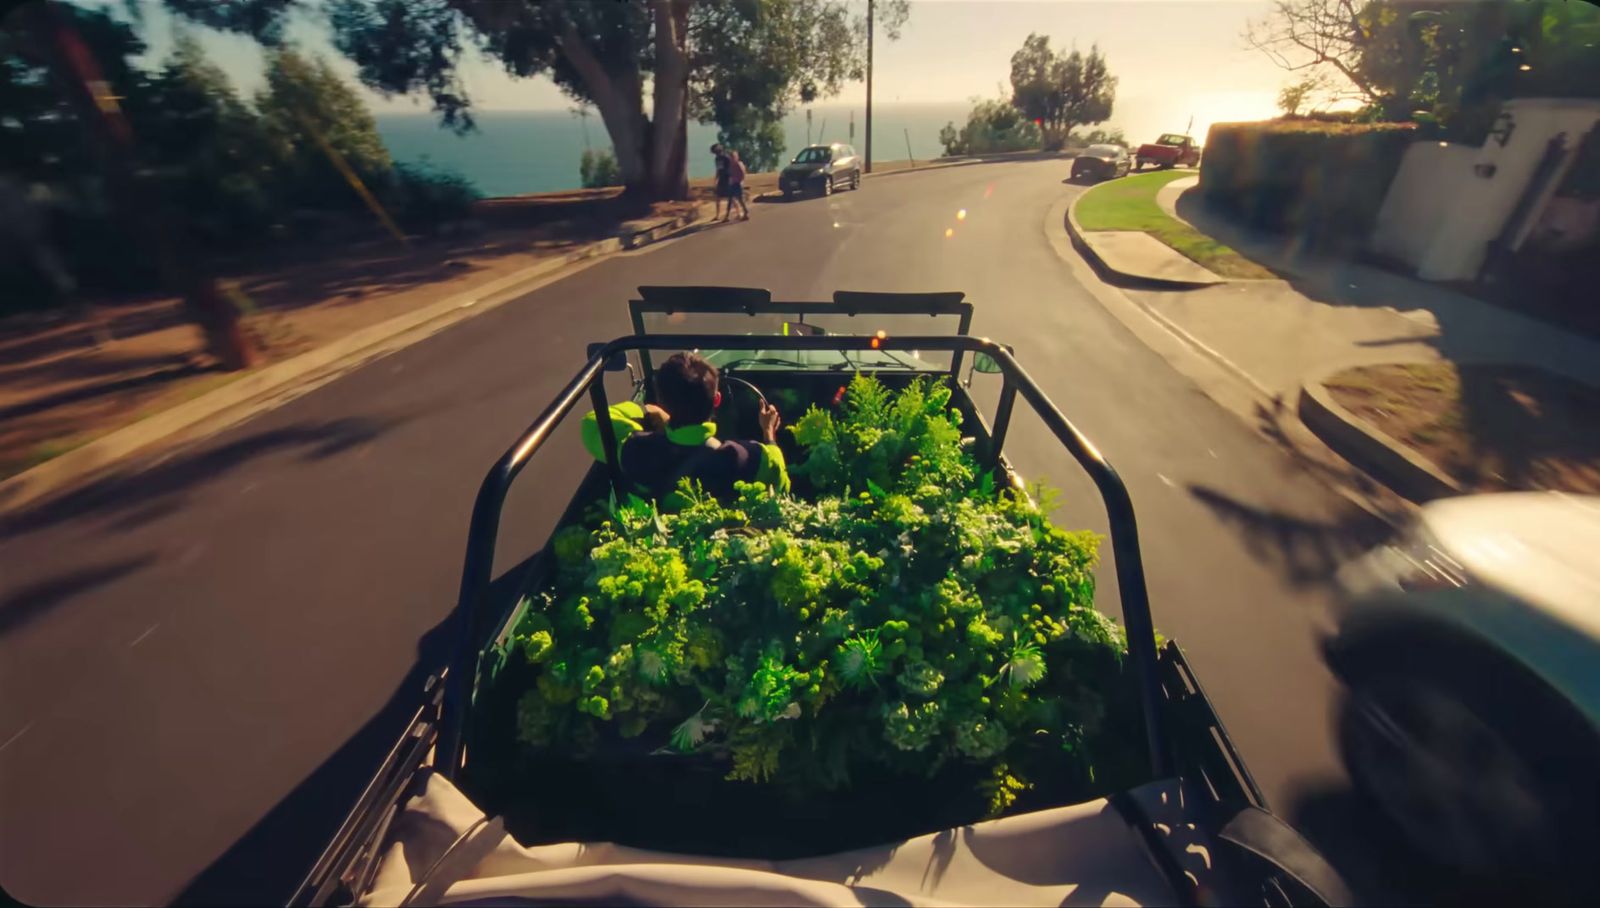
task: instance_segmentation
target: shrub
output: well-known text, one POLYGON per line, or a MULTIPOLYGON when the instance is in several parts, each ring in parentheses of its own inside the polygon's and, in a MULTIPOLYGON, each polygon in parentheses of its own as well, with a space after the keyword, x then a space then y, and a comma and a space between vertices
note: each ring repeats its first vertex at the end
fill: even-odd
POLYGON ((947 156, 1031 150, 1042 147, 1043 137, 1039 125, 1028 119, 1006 100, 978 101, 969 114, 967 124, 958 131, 952 122, 941 129, 939 137, 947 156))
POLYGON ((895 395, 874 379, 857 376, 836 411, 812 407, 790 430, 806 454, 796 473, 816 496, 810 501, 739 483, 737 500, 723 504, 682 483, 683 508, 668 514, 637 498, 557 533, 552 544, 557 570, 553 587, 537 592, 502 651, 503 665, 537 667, 514 691, 517 735, 530 750, 584 758, 630 746, 636 753, 691 754, 720 763, 732 783, 779 782, 802 795, 840 789, 881 767, 917 779, 958 764, 999 785, 966 791, 1001 813, 1024 785, 1076 767, 1089 775, 1107 736, 1108 695, 1127 645, 1121 628, 1092 606, 1098 536, 1055 528, 1046 516, 1049 505, 1000 488, 968 452, 947 384, 919 380, 895 395))
POLYGON ((1215 124, 1208 133, 1201 176, 1201 193, 1207 204, 1254 228, 1297 233, 1315 245, 1362 240, 1370 230, 1407 145, 1416 137, 1415 124, 1339 122, 1317 118, 1296 118, 1253 123, 1215 124))
POLYGON ((424 164, 396 164, 388 186, 386 203, 392 216, 408 229, 429 230, 436 225, 467 217, 480 194, 468 179, 456 172, 424 164))
POLYGON ((583 188, 599 188, 620 185, 622 181, 619 168, 614 154, 609 151, 594 151, 587 148, 582 154, 580 162, 580 175, 583 188))

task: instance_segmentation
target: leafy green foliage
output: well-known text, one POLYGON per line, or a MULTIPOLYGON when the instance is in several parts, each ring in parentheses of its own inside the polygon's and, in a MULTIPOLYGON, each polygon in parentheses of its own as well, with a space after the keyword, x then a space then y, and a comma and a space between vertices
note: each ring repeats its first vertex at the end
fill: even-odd
POLYGON ((1117 81, 1109 72, 1105 57, 1096 44, 1086 55, 1075 49, 1069 52, 1051 51, 1048 36, 1031 33, 1011 59, 1012 104, 1028 119, 1040 124, 1046 149, 1057 149, 1063 146, 1072 127, 1103 122, 1111 117, 1117 81))
POLYGON ((397 163, 389 177, 378 185, 379 197, 392 216, 405 228, 421 232, 429 232, 443 224, 469 217, 480 194, 472 182, 457 172, 437 167, 428 163, 416 164, 397 163))
POLYGON ((1097 536, 1055 528, 1031 497, 996 489, 966 450, 947 384, 923 379, 894 394, 870 377, 856 377, 835 412, 813 407, 791 429, 807 456, 800 464, 816 495, 810 500, 779 494, 760 484, 738 484, 738 498, 724 505, 685 482, 683 508, 670 513, 635 497, 555 535, 555 582, 529 602, 502 655, 539 666, 538 682, 521 693, 517 735, 533 751, 580 757, 636 737, 645 747, 726 761, 729 780, 784 783, 803 791, 841 788, 865 766, 926 775, 954 760, 995 770, 984 797, 1002 810, 1026 787, 1022 768, 1088 761, 1082 742, 1099 728, 1106 711, 1100 696, 1126 647, 1122 630, 1092 607, 1097 536))
POLYGON ((976 101, 965 125, 958 130, 952 121, 940 130, 939 139, 944 146, 946 156, 1021 151, 1042 148, 1043 136, 1040 126, 1025 116, 1006 99, 976 101))
POLYGON ((582 186, 586 188, 597 188, 621 185, 621 177, 615 155, 609 151, 595 151, 591 149, 584 149, 580 161, 580 178, 582 186))
MULTIPOLYGON (((323 220, 316 212, 341 210, 370 223, 359 196, 330 158, 335 153, 401 223, 423 229, 466 214, 478 194, 465 179, 448 171, 392 164, 363 98, 324 61, 281 47, 269 52, 265 87, 247 100, 193 38, 177 30, 170 54, 146 70, 139 59, 146 51, 134 28, 108 12, 67 4, 56 8, 82 40, 132 129, 138 179, 149 183, 148 195, 166 200, 183 242, 202 252, 256 249, 265 240, 323 220)), ((156 272, 140 244, 129 241, 77 113, 51 73, 52 60, 20 15, 0 21, 0 169, 20 179, 15 189, 0 185, 0 191, 26 198, 25 256, 0 256, 0 284, 17 291, 0 300, 0 307, 56 304, 74 290, 140 290, 155 287, 156 272)), ((287 0, 268 0, 224 5, 173 2, 178 11, 213 24, 244 27, 266 23, 288 6, 287 0)))

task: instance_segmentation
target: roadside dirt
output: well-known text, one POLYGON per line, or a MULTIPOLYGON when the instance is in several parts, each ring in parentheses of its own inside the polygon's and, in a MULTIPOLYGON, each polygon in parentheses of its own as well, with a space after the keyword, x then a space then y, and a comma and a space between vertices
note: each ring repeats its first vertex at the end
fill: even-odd
POLYGON ((1436 364, 1366 366, 1342 372, 1325 383, 1335 400, 1396 440, 1409 445, 1472 491, 1540 490, 1546 489, 1600 494, 1600 390, 1545 371, 1526 367, 1436 364))
MULTIPOLYGON (((468 221, 443 226, 435 235, 410 237, 404 246, 362 216, 324 222, 317 231, 274 246, 247 259, 215 263, 223 285, 246 313, 246 328, 262 350, 262 365, 279 361, 571 250, 578 245, 627 231, 631 224, 682 214, 714 198, 712 179, 691 180, 691 199, 641 206, 622 199, 620 187, 482 199, 468 221)), ((222 373, 202 351, 199 334, 184 316, 177 298, 157 293, 79 299, 72 308, 0 320, 0 479, 11 476, 133 422, 224 385, 244 373, 222 373)), ((777 189, 777 173, 757 173, 746 179, 747 200, 777 189)), ((910 169, 912 161, 890 161, 874 165, 877 172, 910 169)))

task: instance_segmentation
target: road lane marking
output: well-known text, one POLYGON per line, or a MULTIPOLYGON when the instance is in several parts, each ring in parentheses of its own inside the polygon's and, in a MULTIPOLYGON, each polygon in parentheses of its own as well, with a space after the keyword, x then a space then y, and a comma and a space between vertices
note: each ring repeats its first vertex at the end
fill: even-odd
POLYGON ((26 725, 3 744, 0 744, 0 752, 2 752, 13 743, 24 735, 31 728, 34 723, 30 722, 26 725))
POLYGON ((157 624, 151 626, 129 644, 129 648, 135 647, 142 642, 156 630, 159 625, 157 624))
POLYGON ((1170 487, 1176 488, 1176 483, 1163 474, 1158 472, 1156 475, 1163 483, 1170 487))

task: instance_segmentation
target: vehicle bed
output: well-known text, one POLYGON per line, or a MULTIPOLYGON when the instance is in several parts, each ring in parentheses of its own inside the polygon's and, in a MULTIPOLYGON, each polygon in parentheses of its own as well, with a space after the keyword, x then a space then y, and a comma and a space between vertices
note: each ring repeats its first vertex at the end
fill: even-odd
MULTIPOLYGON (((592 347, 587 364, 492 468, 481 486, 472 517, 462 586, 453 619, 457 644, 449 662, 419 691, 419 706, 290 904, 1342 904, 1350 896, 1330 866, 1270 812, 1175 641, 1157 651, 1132 504, 1118 475, 1003 346, 969 335, 972 307, 959 294, 839 294, 831 302, 774 303, 766 292, 744 288, 644 288, 630 307, 636 334, 592 347), (891 387, 921 375, 937 375, 951 387, 978 456, 1021 490, 1002 450, 1018 396, 1095 482, 1109 518, 1127 645, 1127 712, 1145 746, 1117 765, 1117 789, 987 821, 939 823, 937 789, 896 791, 892 780, 798 807, 721 781, 690 764, 626 757, 617 766, 552 767, 547 774, 513 770, 484 717, 501 716, 516 705, 495 701, 478 680, 500 668, 492 663, 527 591, 540 588, 553 568, 549 547, 491 584, 497 529, 508 490, 557 426, 586 405, 603 414, 608 405, 606 371, 625 368, 618 356, 637 355, 636 395, 650 398, 651 354, 698 349, 739 371, 739 362, 758 368, 762 392, 795 400, 823 400, 851 370, 870 371, 891 387), (578 770, 611 780, 593 790, 644 783, 682 787, 682 813, 677 817, 631 816, 624 807, 595 800, 590 825, 570 825, 586 804, 578 770), (791 316, 783 335, 648 334, 646 315, 791 316), (957 319, 956 334, 896 336, 873 331, 874 319, 926 315, 957 319), (992 417, 985 418, 968 392, 975 374, 993 374, 1000 384, 992 417), (863 319, 856 335, 800 330, 809 314, 863 319), (561 814, 565 829, 586 828, 594 834, 525 846, 561 814), (697 803, 720 820, 695 825, 697 803), (949 366, 924 363, 921 355, 950 354, 949 366), (890 813, 883 834, 864 819, 890 813)), ((575 492, 559 526, 578 520, 585 508, 626 488, 609 465, 595 464, 575 492)), ((606 449, 615 449, 609 420, 599 420, 606 449)))

